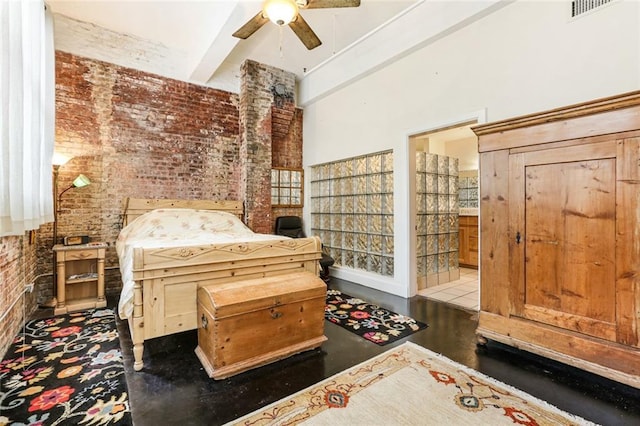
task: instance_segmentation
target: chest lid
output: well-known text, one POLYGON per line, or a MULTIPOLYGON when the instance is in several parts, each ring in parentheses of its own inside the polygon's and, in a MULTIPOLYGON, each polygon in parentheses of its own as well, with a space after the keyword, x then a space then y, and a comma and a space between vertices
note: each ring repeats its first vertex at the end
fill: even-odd
POLYGON ((212 284, 198 288, 198 302, 216 319, 266 309, 310 299, 326 298, 326 285, 320 278, 311 272, 306 271, 219 284, 212 284))

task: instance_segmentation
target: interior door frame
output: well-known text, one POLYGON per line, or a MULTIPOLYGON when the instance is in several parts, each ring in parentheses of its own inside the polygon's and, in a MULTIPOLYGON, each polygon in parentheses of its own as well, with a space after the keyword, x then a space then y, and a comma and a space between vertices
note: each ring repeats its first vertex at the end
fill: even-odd
MULTIPOLYGON (((415 182, 416 166, 415 159, 416 147, 413 137, 424 133, 435 132, 461 126, 473 122, 477 125, 487 123, 487 110, 485 108, 480 110, 468 113, 446 120, 429 123, 424 126, 410 130, 405 133, 405 151, 407 156, 405 166, 406 164, 403 180, 408 183, 407 188, 407 196, 401 209, 395 210, 398 212, 402 211, 405 214, 396 214, 395 216, 402 224, 396 223, 396 230, 400 226, 404 227, 404 231, 409 238, 407 239, 408 243, 408 255, 404 267, 408 270, 409 288, 409 297, 415 296, 418 291, 416 258, 417 254, 415 233, 416 227, 416 186, 415 182)), ((481 273, 480 264, 477 272, 481 273)), ((479 252, 479 260, 481 255, 479 252)), ((400 265, 396 264, 396 268, 400 265)))

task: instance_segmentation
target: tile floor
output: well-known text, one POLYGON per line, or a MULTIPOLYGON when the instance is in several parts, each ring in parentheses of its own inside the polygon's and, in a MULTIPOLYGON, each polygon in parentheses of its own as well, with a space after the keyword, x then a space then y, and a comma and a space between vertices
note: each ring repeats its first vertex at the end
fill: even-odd
POLYGON ((479 293, 478 270, 467 268, 460 268, 460 279, 443 284, 418 291, 418 295, 425 297, 430 300, 442 302, 469 310, 479 311, 479 293))

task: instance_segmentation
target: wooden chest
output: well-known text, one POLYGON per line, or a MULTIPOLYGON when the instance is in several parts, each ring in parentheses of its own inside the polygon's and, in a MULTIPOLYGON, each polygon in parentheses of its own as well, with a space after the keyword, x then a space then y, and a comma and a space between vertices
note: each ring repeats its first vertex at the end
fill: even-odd
POLYGON ((324 335, 324 311, 326 300, 326 286, 320 278, 311 272, 298 272, 281 275, 199 287, 198 292, 198 345, 196 353, 209 376, 215 379, 222 379, 287 357, 300 352, 318 347, 327 339, 324 335))

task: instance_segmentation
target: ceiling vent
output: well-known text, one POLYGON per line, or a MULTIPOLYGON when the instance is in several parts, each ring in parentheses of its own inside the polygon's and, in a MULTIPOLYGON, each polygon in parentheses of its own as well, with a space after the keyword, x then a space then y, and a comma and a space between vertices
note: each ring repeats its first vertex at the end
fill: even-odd
POLYGON ((571 16, 576 17, 596 9, 607 4, 612 2, 614 0, 574 0, 571 2, 572 6, 572 12, 571 16))

